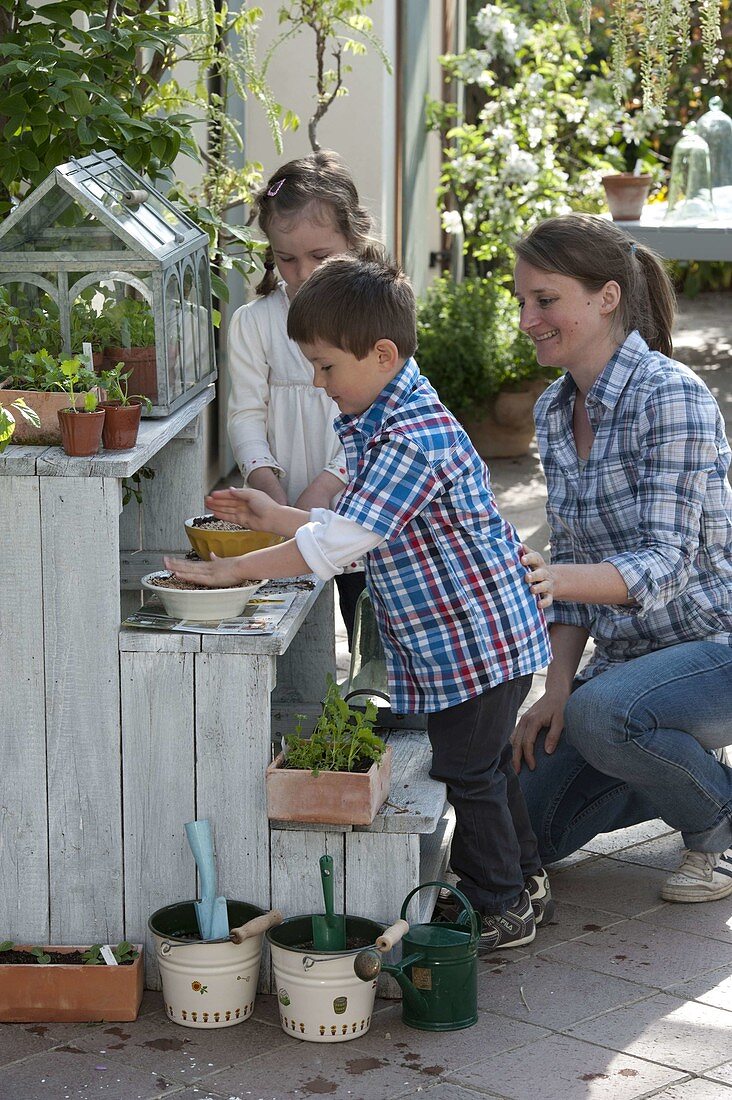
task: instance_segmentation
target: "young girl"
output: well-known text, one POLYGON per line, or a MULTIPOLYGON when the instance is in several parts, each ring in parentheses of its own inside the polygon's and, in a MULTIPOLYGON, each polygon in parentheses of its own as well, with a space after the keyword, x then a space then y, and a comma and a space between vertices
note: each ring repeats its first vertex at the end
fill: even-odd
MULTIPOLYGON (((324 151, 291 161, 277 170, 254 199, 258 225, 268 240, 264 277, 257 289, 258 298, 234 312, 227 336, 231 389, 228 408, 228 431, 234 454, 246 485, 262 490, 279 503, 309 510, 314 507, 329 508, 347 483, 345 455, 332 425, 339 409, 323 390, 313 387, 313 368, 286 332, 289 304, 308 275, 327 257, 344 252, 362 253, 370 244, 371 217, 361 204, 351 175, 335 153, 324 151)), ((361 565, 337 578, 341 610, 351 644, 356 599, 365 585, 361 565)))

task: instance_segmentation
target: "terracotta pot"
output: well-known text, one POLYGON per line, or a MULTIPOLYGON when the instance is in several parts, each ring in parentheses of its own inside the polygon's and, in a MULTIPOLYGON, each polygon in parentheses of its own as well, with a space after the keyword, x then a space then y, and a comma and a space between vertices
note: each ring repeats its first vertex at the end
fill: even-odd
POLYGON ((147 396, 154 405, 158 400, 157 366, 155 346, 139 348, 108 347, 104 349, 105 369, 110 369, 118 362, 124 362, 126 371, 132 371, 128 384, 128 392, 147 396))
POLYGON ((379 765, 374 763, 367 772, 323 772, 314 777, 309 769, 284 769, 284 754, 280 753, 266 771, 266 788, 269 819, 275 820, 330 824, 370 825, 389 793, 392 761, 392 748, 388 745, 379 765))
POLYGON ((103 448, 107 450, 124 450, 133 448, 136 444, 139 429, 142 407, 141 401, 133 401, 128 405, 123 405, 118 401, 103 401, 99 407, 105 411, 102 435, 103 448))
POLYGON ((61 433, 61 443, 65 452, 70 456, 85 457, 93 456, 98 452, 101 440, 105 416, 105 412, 102 408, 92 412, 76 412, 72 409, 66 408, 58 411, 57 415, 61 433))
POLYGON ((629 172, 603 176, 602 181, 605 191, 607 201, 613 220, 622 221, 635 221, 639 220, 653 180, 651 175, 634 175, 629 172))
MULTIPOLYGON (((132 1021, 136 1019, 143 994, 143 947, 136 944, 139 954, 133 963, 118 966, 73 964, 0 964, 0 1020, 4 1023, 31 1022, 69 1022, 132 1021)), ((61 953, 84 952, 88 947, 64 946, 51 946, 48 950, 61 953)), ((17 945, 19 950, 29 950, 27 946, 17 945)))
POLYGON ((464 417, 462 422, 478 454, 483 458, 518 457, 528 453, 534 436, 533 406, 547 384, 543 379, 538 379, 518 391, 501 391, 488 406, 481 417, 464 417))

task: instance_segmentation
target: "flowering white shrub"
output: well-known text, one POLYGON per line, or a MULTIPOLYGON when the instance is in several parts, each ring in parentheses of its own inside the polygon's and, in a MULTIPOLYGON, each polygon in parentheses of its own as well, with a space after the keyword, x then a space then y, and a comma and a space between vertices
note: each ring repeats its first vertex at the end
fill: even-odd
POLYGON ((476 105, 470 122, 459 116, 455 105, 432 101, 428 108, 428 125, 443 134, 445 159, 438 196, 444 230, 452 234, 462 234, 468 269, 477 274, 511 266, 510 243, 537 220, 572 210, 596 211, 605 207, 600 178, 606 172, 631 169, 639 151, 648 152, 647 138, 662 124, 658 112, 627 112, 616 105, 608 73, 586 68, 587 45, 574 28, 536 20, 530 25, 522 13, 506 1, 484 5, 474 20, 481 39, 479 46, 441 59, 447 75, 465 85, 465 100, 476 105))

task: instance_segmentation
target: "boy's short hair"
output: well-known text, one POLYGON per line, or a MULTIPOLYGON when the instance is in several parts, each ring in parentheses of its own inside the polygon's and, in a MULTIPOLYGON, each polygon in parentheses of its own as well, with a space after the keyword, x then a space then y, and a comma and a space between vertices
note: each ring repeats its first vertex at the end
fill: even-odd
POLYGON ((414 354, 417 346, 415 296, 407 276, 395 265, 385 260, 365 260, 349 254, 327 259, 313 272, 299 290, 289 307, 287 329, 289 337, 299 343, 310 344, 320 341, 351 354, 360 360, 366 357, 380 339, 391 339, 404 359, 414 354))

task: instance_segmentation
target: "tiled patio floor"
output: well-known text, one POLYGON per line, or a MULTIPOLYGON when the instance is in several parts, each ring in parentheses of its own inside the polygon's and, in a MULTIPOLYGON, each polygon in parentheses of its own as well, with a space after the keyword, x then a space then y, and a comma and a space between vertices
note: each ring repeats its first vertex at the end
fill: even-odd
MULTIPOLYGON (((5 1025, 0 1028, 0 1100, 70 1100, 99 1097, 109 1100, 194 1100, 286 1100, 326 1096, 336 1100, 468 1100, 491 1096, 509 1100, 634 1100, 652 1096, 664 1100, 732 1100, 732 899, 705 905, 672 905, 659 902, 659 886, 681 851, 680 838, 661 822, 649 822, 624 832, 599 837, 586 849, 551 870, 557 903, 556 922, 541 928, 530 948, 482 958, 479 963, 479 1021, 472 1029, 440 1035, 403 1026, 399 1004, 379 1001, 369 1034, 355 1041, 331 1045, 302 1043, 281 1031, 274 997, 258 997, 254 1018, 232 1028, 205 1032, 173 1025, 163 1016, 160 994, 146 993, 140 1018, 132 1025, 5 1025)), ((525 459, 492 463, 499 504, 528 542, 543 546, 543 489, 535 455, 525 459)), ((715 358, 698 367, 729 416, 732 379, 729 338, 721 325, 729 297, 714 311, 706 300, 697 310, 687 307, 681 346, 698 347, 710 322, 716 324, 715 358)))

